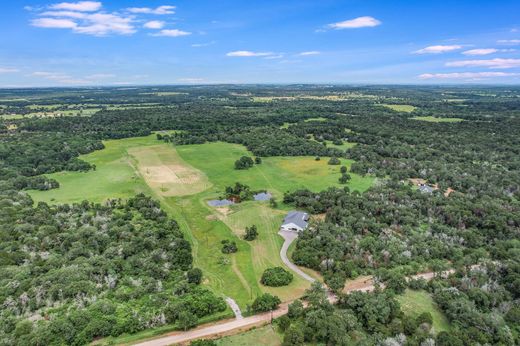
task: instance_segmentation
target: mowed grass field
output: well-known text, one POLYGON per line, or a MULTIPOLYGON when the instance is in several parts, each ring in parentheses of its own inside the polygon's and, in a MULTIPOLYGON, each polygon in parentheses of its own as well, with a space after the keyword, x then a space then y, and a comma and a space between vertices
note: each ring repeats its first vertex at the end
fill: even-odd
POLYGON ((430 312, 433 319, 433 329, 435 333, 437 333, 450 330, 450 324, 446 317, 439 309, 431 296, 428 292, 421 290, 411 290, 407 289, 403 295, 396 296, 399 302, 402 310, 405 314, 414 318, 425 312, 430 312))
POLYGON ((414 117, 410 119, 421 121, 430 122, 437 122, 435 123, 442 122, 447 122, 449 123, 460 122, 464 121, 464 119, 458 118, 441 118, 430 116, 417 116, 419 117, 414 117))
POLYGON ((416 109, 416 107, 411 105, 406 105, 388 104, 382 104, 382 106, 386 107, 399 112, 411 113, 412 112, 416 109))
MULTIPOLYGON (((30 191, 34 200, 52 203, 64 203, 79 202, 85 199, 101 203, 108 198, 128 198, 140 192, 147 193, 160 200, 166 211, 177 220, 193 247, 194 265, 201 268, 205 274, 204 284, 223 296, 229 296, 236 300, 244 312, 247 305, 263 292, 275 294, 285 301, 299 297, 310 284, 296 276, 289 286, 278 288, 263 287, 259 282, 262 272, 268 267, 283 266, 279 254, 283 239, 276 233, 288 208, 281 203, 284 192, 302 188, 318 191, 333 186, 338 186, 339 166, 329 166, 326 158, 316 162, 313 157, 277 157, 263 158, 263 163, 248 170, 234 170, 234 161, 243 155, 253 156, 243 146, 226 143, 214 143, 173 147, 172 145, 160 142, 153 136, 106 141, 104 150, 85 155, 80 158, 96 165, 96 170, 87 172, 65 172, 48 175, 60 182, 60 188, 48 191, 30 191), (279 200, 279 208, 273 210, 267 202, 248 201, 228 208, 211 208, 206 201, 221 196, 226 186, 233 185, 236 181, 246 184, 255 190, 266 189, 279 200), (248 243, 242 239, 245 227, 256 224, 260 233, 258 239, 248 243), (225 255, 221 253, 221 242, 225 239, 236 241, 239 250, 236 254, 225 255)), ((351 189, 363 191, 372 186, 373 178, 352 174, 352 180, 348 183, 351 189)), ((351 161, 343 160, 342 164, 350 167, 351 161)))
POLYGON ((272 325, 268 325, 259 328, 253 329, 249 331, 235 335, 221 338, 222 339, 215 340, 216 344, 220 346, 249 346, 253 345, 260 346, 280 346, 282 343, 282 337, 275 329, 272 325))

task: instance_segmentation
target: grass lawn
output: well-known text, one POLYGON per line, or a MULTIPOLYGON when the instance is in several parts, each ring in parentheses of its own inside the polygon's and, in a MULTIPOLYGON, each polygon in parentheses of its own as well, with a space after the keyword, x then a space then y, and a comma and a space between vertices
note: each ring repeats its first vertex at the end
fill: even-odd
POLYGON ((430 122, 460 122, 464 121, 464 119, 458 118, 441 118, 430 116, 424 116, 420 117, 414 117, 410 119, 416 120, 430 122))
POLYGON ((252 345, 265 346, 278 346, 282 344, 282 337, 275 329, 272 325, 268 325, 263 327, 257 328, 244 333, 239 334, 226 337, 216 340, 217 345, 228 346, 248 346, 252 345))
POLYGON ((427 312, 431 313, 433 320, 433 328, 435 333, 449 330, 450 326, 449 322, 444 314, 439 309, 428 292, 421 290, 417 291, 408 289, 403 295, 397 296, 399 302, 402 310, 406 315, 416 317, 422 313, 427 312))
POLYGON ((416 108, 415 106, 409 105, 405 105, 387 104, 382 104, 382 106, 386 107, 399 112, 404 112, 409 113, 413 112, 416 108))
POLYGON ((327 147, 331 147, 336 148, 340 150, 344 151, 353 147, 358 144, 356 143, 343 141, 343 144, 339 145, 335 145, 332 141, 327 141, 329 140, 325 141, 327 145, 327 147))
MULTIPOLYGON (((326 158, 316 162, 313 157, 275 157, 263 158, 263 163, 248 170, 234 170, 234 161, 244 155, 253 156, 243 146, 221 142, 198 145, 174 146, 156 140, 155 135, 144 137, 106 141, 104 150, 85 155, 80 158, 96 165, 96 170, 87 172, 64 172, 48 175, 60 182, 60 188, 48 191, 30 191, 33 200, 51 203, 64 203, 79 202, 86 199, 100 203, 108 198, 128 198, 140 192, 150 194, 159 200, 167 212, 178 221, 193 249, 194 265, 201 268, 205 274, 204 284, 223 296, 233 297, 243 309, 257 296, 264 291, 279 295, 283 301, 299 297, 308 284, 296 276, 289 286, 278 288, 263 287, 259 282, 262 272, 268 267, 283 265, 278 254, 283 240, 276 232, 288 207, 279 203, 279 209, 273 210, 267 202, 246 202, 231 207, 227 210, 208 207, 207 200, 219 197, 227 186, 239 182, 249 185, 253 189, 268 189, 280 202, 284 192, 302 188, 318 191, 333 186, 339 186, 339 166, 329 166, 326 158), (225 239, 236 240, 239 252, 229 255, 222 255, 220 242, 225 239), (245 227, 256 223, 259 230, 259 238, 251 242, 244 241, 242 237, 245 227)), ((372 185, 374 178, 352 174, 349 188, 363 192, 372 185)), ((350 167, 351 161, 343 159, 342 164, 350 167)))

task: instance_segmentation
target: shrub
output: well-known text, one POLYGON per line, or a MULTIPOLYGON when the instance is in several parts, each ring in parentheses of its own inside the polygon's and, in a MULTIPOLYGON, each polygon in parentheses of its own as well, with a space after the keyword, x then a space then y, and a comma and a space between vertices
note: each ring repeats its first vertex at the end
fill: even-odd
POLYGON ((258 233, 256 225, 252 225, 251 227, 247 227, 246 226, 244 239, 248 241, 251 241, 256 239, 258 235, 258 233))
POLYGON ((187 273, 187 279, 189 283, 197 284, 197 285, 201 283, 203 274, 201 269, 197 268, 191 268, 187 273))
POLYGON ((252 158, 246 156, 242 156, 239 160, 235 161, 235 169, 239 170, 248 169, 253 166, 254 162, 252 158))
POLYGON ((261 283, 267 286, 276 287, 288 285, 293 279, 293 274, 289 272, 281 267, 270 268, 266 269, 262 275, 261 279, 261 283))
POLYGON ((221 252, 225 254, 236 253, 238 250, 236 243, 233 241, 226 240, 222 240, 223 248, 222 246, 221 252))
POLYGON ((260 296, 256 298, 252 305, 252 310, 256 313, 261 312, 265 312, 273 310, 275 310, 281 302, 281 300, 276 296, 274 296, 268 293, 265 293, 260 296))
POLYGON ((328 162, 329 165, 340 165, 341 163, 341 161, 336 157, 331 157, 328 162))

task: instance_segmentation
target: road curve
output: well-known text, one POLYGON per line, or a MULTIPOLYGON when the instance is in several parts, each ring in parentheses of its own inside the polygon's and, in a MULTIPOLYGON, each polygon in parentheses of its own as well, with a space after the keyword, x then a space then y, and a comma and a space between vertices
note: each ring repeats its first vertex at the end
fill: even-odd
POLYGON ((281 230, 278 234, 282 236, 285 240, 280 251, 280 255, 282 260, 284 264, 301 277, 306 280, 312 283, 316 280, 309 275, 304 272, 297 266, 289 260, 287 256, 287 252, 289 247, 292 243, 298 236, 297 232, 281 230))

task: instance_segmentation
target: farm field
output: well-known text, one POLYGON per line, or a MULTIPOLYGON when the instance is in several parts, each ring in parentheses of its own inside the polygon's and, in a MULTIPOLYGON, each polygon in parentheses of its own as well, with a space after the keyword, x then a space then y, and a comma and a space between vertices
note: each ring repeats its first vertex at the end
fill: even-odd
MULTIPOLYGON (((268 267, 283 266, 279 253, 283 239, 276 233, 287 209, 281 202, 284 192, 302 188, 319 191, 330 186, 339 186, 339 166, 328 165, 326 157, 317 162, 313 157, 275 157, 263 158, 263 163, 248 170, 234 170, 234 161, 242 155, 253 156, 243 146, 221 142, 173 147, 169 144, 159 142, 153 136, 106 141, 104 150, 85 155, 80 158, 95 165, 97 170, 86 172, 63 172, 47 175, 60 182, 60 188, 48 191, 30 191, 31 195, 36 202, 61 203, 79 202, 85 199, 99 203, 109 198, 127 198, 141 192, 153 195, 179 223, 193 247, 194 265, 203 269, 205 277, 204 284, 221 294, 234 298, 244 311, 247 305, 263 292, 275 293, 284 301, 299 297, 310 284, 295 275, 292 283, 286 287, 271 288, 262 286, 259 281, 262 273, 268 267), (247 184, 254 190, 267 189, 279 202, 279 207, 273 210, 267 202, 250 201, 224 208, 211 208, 206 201, 220 197, 226 187, 236 182, 247 184), (236 241, 239 250, 236 254, 222 255, 220 242, 225 239, 236 241), (260 235, 256 240, 249 242, 242 239, 245 227, 256 224, 260 235)), ((348 187, 363 192, 372 185, 374 178, 353 175, 348 187)), ((342 159, 342 164, 349 166, 353 162, 342 159)))
POLYGON ((450 330, 450 326, 449 322, 444 314, 439 309, 429 293, 425 291, 418 291, 407 289, 403 295, 396 296, 401 306, 402 311, 407 315, 415 317, 425 312, 430 312, 433 319, 433 328, 436 334, 437 333, 450 330))
POLYGON ((404 112, 409 113, 413 112, 416 108, 415 106, 409 105, 405 105, 387 104, 382 104, 382 106, 386 107, 399 112, 404 112))
POLYGON ((424 116, 420 117, 414 117, 410 119, 416 120, 430 122, 460 122, 464 121, 464 119, 458 118, 441 118, 430 116, 424 116))

